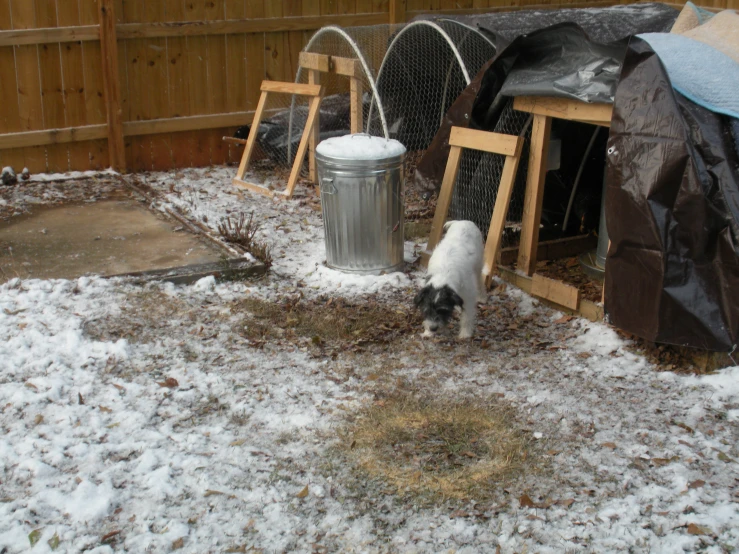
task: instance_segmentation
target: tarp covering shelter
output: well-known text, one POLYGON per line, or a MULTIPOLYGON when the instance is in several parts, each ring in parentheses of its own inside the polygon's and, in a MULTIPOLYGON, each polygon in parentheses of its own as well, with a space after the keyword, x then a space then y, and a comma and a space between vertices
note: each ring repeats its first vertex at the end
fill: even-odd
MULTIPOLYGON (((511 96, 524 95, 563 96, 587 101, 614 102, 614 113, 606 158, 606 217, 611 244, 606 269, 606 312, 611 322, 621 329, 654 341, 730 352, 739 340, 739 227, 739 162, 737 121, 732 115, 732 96, 717 94, 703 102, 675 90, 669 73, 649 43, 631 35, 668 32, 673 26, 677 12, 663 5, 635 5, 626 20, 608 17, 608 9, 597 10, 586 17, 576 14, 590 10, 561 10, 540 15, 517 12, 474 18, 474 23, 496 38, 496 44, 504 45, 451 107, 428 152, 419 165, 418 176, 424 186, 439 188, 447 157, 449 132, 453 125, 492 130, 511 96), (565 22, 550 25, 558 17, 566 17, 565 22), (515 22, 517 17, 522 19, 517 31, 515 22), (637 16, 640 8, 648 17, 637 16)), ((700 89, 716 92, 704 83, 686 83, 681 91, 700 89)), ((739 69, 738 64, 720 68, 722 78, 739 69)))

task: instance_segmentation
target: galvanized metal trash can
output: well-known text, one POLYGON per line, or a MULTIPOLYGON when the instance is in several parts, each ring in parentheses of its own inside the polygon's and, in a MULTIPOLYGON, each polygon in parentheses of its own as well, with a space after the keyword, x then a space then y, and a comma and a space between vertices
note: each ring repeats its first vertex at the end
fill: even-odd
POLYGON ((326 139, 316 147, 316 161, 321 194, 327 262, 328 267, 345 272, 360 274, 379 274, 402 270, 404 257, 404 221, 405 147, 397 141, 361 134, 326 139))

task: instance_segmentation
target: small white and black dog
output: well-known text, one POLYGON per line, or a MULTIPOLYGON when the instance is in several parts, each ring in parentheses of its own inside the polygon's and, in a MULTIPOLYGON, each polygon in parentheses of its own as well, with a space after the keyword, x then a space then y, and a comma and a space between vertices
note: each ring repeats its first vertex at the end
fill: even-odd
POLYGON ((486 292, 482 273, 483 257, 483 242, 481 232, 472 221, 450 221, 444 227, 446 234, 435 249, 428 263, 426 284, 416 296, 414 302, 424 316, 424 337, 431 336, 438 330, 447 326, 456 308, 461 308, 459 339, 468 339, 472 337, 475 327, 477 307, 477 302, 485 302, 486 292))

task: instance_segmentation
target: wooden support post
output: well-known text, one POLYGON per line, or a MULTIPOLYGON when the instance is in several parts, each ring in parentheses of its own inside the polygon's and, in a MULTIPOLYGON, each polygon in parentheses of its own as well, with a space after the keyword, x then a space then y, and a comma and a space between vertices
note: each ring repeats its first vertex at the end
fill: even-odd
POLYGON ((530 277, 535 272, 539 232, 548 154, 551 125, 551 117, 544 115, 534 115, 530 151, 526 191, 525 196, 517 269, 530 277))
POLYGON ((406 18, 407 0, 390 0, 389 6, 389 10, 390 24, 401 24, 406 22, 406 18))
POLYGON ((363 116, 363 84, 361 80, 354 77, 350 77, 350 88, 351 110, 351 133, 354 134, 363 132, 364 125, 363 116))
MULTIPOLYGON (((320 141, 320 111, 317 113, 310 137, 309 146, 309 178, 311 182, 317 185, 318 181, 317 167, 315 158, 316 148, 320 141)), ((320 74, 318 70, 308 70, 308 83, 314 85, 320 85, 320 74)))
POLYGON ((450 152, 438 199, 434 218, 425 253, 427 256, 423 258, 423 265, 427 264, 429 257, 440 240, 451 201, 455 183, 461 161, 462 147, 458 146, 452 146, 450 152))
POLYGON ((102 68, 108 128, 108 141, 110 164, 116 171, 125 171, 126 167, 125 148, 124 144, 118 57, 116 29, 116 18, 114 10, 114 0, 100 0, 100 36, 103 67, 102 68))
POLYGON ((506 157, 497 193, 487 239, 485 245, 483 271, 486 287, 490 286, 494 274, 507 215, 514 186, 524 140, 519 136, 514 154, 506 157))
POLYGON ((324 88, 316 84, 303 84, 269 81, 263 81, 261 87, 262 93, 254 117, 244 152, 236 176, 231 182, 235 186, 268 195, 275 195, 273 191, 260 185, 244 181, 244 176, 249 165, 264 112, 268 94, 273 93, 302 95, 310 97, 309 112, 298 150, 295 157, 286 190, 282 193, 287 199, 292 197, 309 145, 324 92, 324 88))
POLYGON ((256 143, 256 139, 267 99, 267 91, 263 90, 260 97, 254 117, 246 145, 236 176, 237 180, 242 181, 247 168, 250 162, 254 147, 256 143))

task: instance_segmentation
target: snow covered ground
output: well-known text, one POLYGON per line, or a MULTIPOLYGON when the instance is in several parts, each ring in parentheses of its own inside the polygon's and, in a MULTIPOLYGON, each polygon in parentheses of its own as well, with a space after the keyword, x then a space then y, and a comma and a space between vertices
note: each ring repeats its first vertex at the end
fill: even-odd
MULTIPOLYGON (((562 317, 517 291, 498 287, 483 310, 476 340, 471 343, 421 340, 420 329, 374 344, 320 348, 313 336, 256 344, 248 331, 257 321, 243 303, 246 298, 325 302, 341 297, 407 311, 419 276, 415 273, 367 277, 344 275, 325 268, 320 216, 311 192, 286 203, 230 189, 230 168, 147 175, 147 182, 182 212, 214 227, 225 213, 252 212, 265 224, 261 235, 274 247, 274 271, 261 281, 216 283, 210 277, 188 287, 83 277, 75 281, 11 281, 0 288, 0 552, 431 552, 732 552, 739 546, 739 366, 704 377, 658 371, 606 326, 562 317), (428 394, 458 400, 506 403, 514 408, 517 424, 537 445, 531 450, 538 469, 498 484, 484 502, 441 501, 433 506, 362 476, 337 446, 347 422, 363 407, 391 394, 428 394)), ((408 243, 405 257, 412 262, 416 245, 408 243)))

